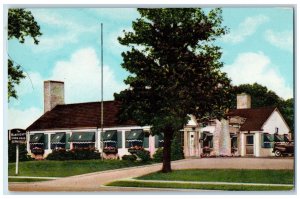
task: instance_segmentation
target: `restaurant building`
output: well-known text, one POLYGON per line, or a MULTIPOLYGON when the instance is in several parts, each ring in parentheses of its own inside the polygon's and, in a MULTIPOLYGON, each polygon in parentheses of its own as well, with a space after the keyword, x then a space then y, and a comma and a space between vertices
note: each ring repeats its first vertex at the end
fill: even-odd
MULTIPOLYGON (((122 158, 123 155, 128 155, 137 150, 144 149, 149 151, 152 157, 158 147, 163 147, 163 134, 155 136, 151 135, 150 126, 139 126, 133 121, 128 121, 122 122, 118 120, 118 116, 120 107, 120 103, 116 101, 104 101, 103 106, 104 113, 103 124, 103 132, 101 132, 101 102, 94 102, 71 104, 64 104, 64 83, 57 81, 44 81, 44 114, 34 122, 26 129, 27 133, 27 151, 34 157, 38 159, 43 159, 55 149, 65 149, 70 150, 80 148, 93 148, 103 154, 105 158, 122 158)), ((244 93, 237 96, 237 108, 229 111, 223 120, 212 119, 200 124, 194 116, 190 115, 190 119, 188 123, 181 131, 181 139, 185 157, 222 156, 252 156, 256 157, 269 156, 273 156, 272 149, 274 142, 281 142, 290 140, 290 129, 277 108, 273 107, 251 108, 251 97, 244 93)))

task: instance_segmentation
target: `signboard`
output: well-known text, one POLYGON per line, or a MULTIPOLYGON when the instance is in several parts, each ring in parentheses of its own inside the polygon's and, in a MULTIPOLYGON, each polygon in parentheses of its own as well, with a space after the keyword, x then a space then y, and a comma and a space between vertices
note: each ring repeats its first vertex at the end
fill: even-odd
POLYGON ((14 129, 10 130, 10 136, 9 136, 12 143, 17 144, 22 144, 26 143, 26 130, 20 129, 14 129))

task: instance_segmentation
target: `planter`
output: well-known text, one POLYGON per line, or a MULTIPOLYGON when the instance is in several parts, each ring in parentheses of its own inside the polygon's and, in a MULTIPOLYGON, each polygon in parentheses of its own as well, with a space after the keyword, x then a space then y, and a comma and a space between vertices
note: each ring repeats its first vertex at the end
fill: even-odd
POLYGON ((142 149, 136 149, 132 148, 134 149, 129 148, 128 151, 129 153, 134 154, 141 150, 144 150, 142 149))
POLYGON ((44 154, 44 149, 39 148, 37 149, 31 149, 31 153, 36 154, 44 154))
POLYGON ((109 149, 105 149, 104 147, 103 152, 106 153, 118 153, 118 149, 117 148, 109 149))

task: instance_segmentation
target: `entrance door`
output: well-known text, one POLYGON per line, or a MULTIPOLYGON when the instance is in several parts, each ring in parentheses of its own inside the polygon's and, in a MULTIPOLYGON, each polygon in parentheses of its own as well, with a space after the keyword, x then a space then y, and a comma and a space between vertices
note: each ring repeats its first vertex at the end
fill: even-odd
POLYGON ((189 139, 189 146, 190 156, 195 156, 195 143, 194 145, 195 139, 195 132, 190 132, 189 135, 190 136, 189 139))
POLYGON ((254 135, 246 135, 246 155, 254 155, 254 135))

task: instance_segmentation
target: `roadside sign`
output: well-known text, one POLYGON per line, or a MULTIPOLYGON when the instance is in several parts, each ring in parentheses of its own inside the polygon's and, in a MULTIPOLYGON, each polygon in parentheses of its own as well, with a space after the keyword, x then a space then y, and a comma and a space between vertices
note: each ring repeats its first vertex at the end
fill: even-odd
POLYGON ((9 141, 10 139, 13 144, 16 144, 16 167, 15 174, 18 175, 19 171, 19 144, 25 144, 26 142, 26 130, 22 129, 11 129, 9 135, 9 141))
POLYGON ((9 136, 12 143, 15 144, 25 144, 26 142, 26 130, 22 129, 14 129, 10 130, 10 136, 9 136))

